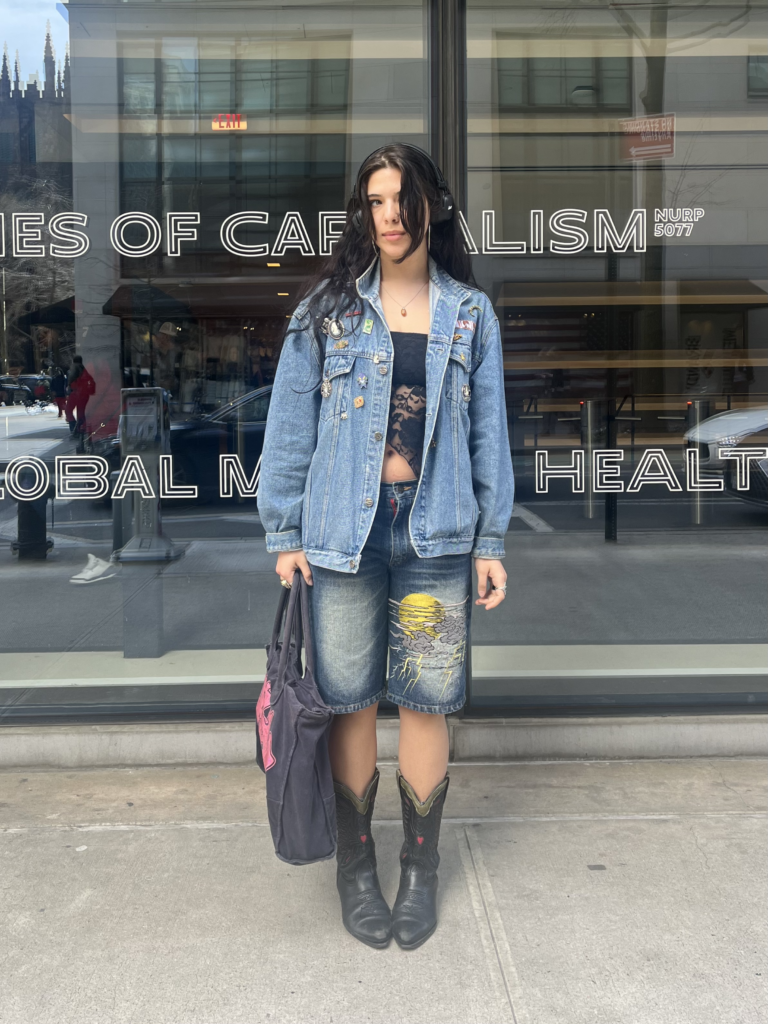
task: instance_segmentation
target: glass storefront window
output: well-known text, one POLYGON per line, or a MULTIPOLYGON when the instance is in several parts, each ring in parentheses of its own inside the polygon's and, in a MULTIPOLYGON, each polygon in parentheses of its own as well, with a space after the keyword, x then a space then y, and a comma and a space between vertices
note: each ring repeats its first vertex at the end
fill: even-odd
POLYGON ((284 327, 301 284, 335 242, 358 165, 371 150, 394 139, 424 146, 451 167, 478 282, 490 295, 502 323, 509 427, 519 495, 508 538, 509 597, 503 611, 474 617, 469 709, 482 712, 754 706, 765 683, 765 511, 768 495, 768 214, 766 206, 766 8, 707 4, 541 7, 509 0, 338 3, 82 2, 50 5, 48 29, 37 5, 15 18, 0 72, 0 483, 0 582, 5 598, 0 637, 0 713, 5 721, 45 714, 247 713, 259 691, 278 587, 254 500, 265 423, 284 327), (89 495, 86 478, 64 479, 71 458, 105 482, 106 494, 89 495))
POLYGON ((509 640, 501 646, 496 629, 475 617, 472 695, 476 706, 551 707, 748 704, 765 681, 765 514, 768 495, 768 329, 765 93, 759 87, 765 66, 766 11, 705 5, 542 8, 529 4, 469 0, 467 18, 468 221, 475 234, 477 279, 493 298, 503 327, 508 413, 519 499, 510 538, 517 592, 505 607, 509 640), (736 481, 737 455, 756 452, 748 484, 736 481))
POLYGON ((407 0, 399 4, 117 3, 51 5, 52 30, 32 12, 25 22, 24 59, 14 60, 12 38, 0 80, 0 210, 4 215, 2 375, 0 382, 2 469, 17 457, 39 457, 53 482, 59 456, 105 459, 112 489, 131 452, 143 459, 156 486, 159 454, 172 456, 171 488, 197 488, 197 497, 145 498, 136 490, 121 499, 82 500, 50 489, 36 502, 16 502, 8 491, 2 505, 0 579, 12 604, 3 620, 0 700, 7 716, 53 708, 144 712, 167 705, 224 712, 254 706, 279 589, 272 558, 266 555, 254 496, 266 415, 284 327, 301 283, 334 242, 359 162, 371 150, 395 138, 430 145, 427 9, 407 0), (72 404, 60 420, 52 394, 59 371, 70 377, 78 355, 93 383, 80 411, 72 404), (60 222, 87 239, 86 251, 53 253, 52 218, 75 211, 85 220, 60 222), (12 234, 40 221, 43 255, 12 234), (27 84, 28 62, 46 57, 37 84, 27 84), (125 560, 128 543, 160 560, 125 560), (141 404, 136 391, 160 397, 158 406, 141 404))

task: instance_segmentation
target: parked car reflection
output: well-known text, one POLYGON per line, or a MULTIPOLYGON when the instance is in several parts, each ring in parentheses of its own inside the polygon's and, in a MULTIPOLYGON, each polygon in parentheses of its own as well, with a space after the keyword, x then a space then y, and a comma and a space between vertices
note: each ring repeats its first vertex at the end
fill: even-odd
POLYGON ((219 456, 223 454, 238 455, 248 478, 252 476, 262 452, 265 428, 272 388, 270 385, 244 395, 203 418, 171 423, 171 451, 174 463, 174 481, 180 484, 192 484, 198 486, 198 501, 210 501, 219 496, 219 456))
MULTIPOLYGON (((171 423, 170 445, 174 468, 174 483, 196 485, 198 489, 197 503, 211 501, 219 496, 219 455, 232 454, 238 456, 247 477, 251 478, 261 455, 272 386, 267 386, 247 393, 207 415, 171 423)), ((113 471, 119 470, 121 462, 119 440, 112 431, 105 435, 96 431, 89 436, 85 449, 90 453, 106 457, 113 471)))
POLYGON ((726 491, 746 501, 763 505, 768 504, 768 460, 764 459, 757 463, 750 475, 750 486, 748 491, 741 491, 736 488, 734 460, 719 458, 720 447, 735 447, 742 444, 765 445, 768 428, 768 405, 750 408, 729 410, 710 417, 688 430, 684 436, 687 442, 698 446, 701 472, 703 476, 718 476, 723 478, 726 491))

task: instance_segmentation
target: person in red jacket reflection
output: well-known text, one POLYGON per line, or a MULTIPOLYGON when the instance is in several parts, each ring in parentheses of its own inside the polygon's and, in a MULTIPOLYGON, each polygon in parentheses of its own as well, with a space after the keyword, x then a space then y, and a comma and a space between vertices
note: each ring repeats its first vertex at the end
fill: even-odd
POLYGON ((75 355, 68 374, 68 395, 65 410, 65 414, 71 433, 85 434, 85 412, 87 404, 90 398, 96 392, 96 383, 93 377, 84 366, 82 356, 75 355))

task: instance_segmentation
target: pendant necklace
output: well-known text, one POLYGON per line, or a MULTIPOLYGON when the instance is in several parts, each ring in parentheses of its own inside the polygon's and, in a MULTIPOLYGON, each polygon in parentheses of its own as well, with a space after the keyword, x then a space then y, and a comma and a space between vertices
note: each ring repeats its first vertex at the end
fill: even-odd
MULTIPOLYGON (((402 306, 400 310, 401 316, 406 317, 407 315, 407 306, 411 304, 415 299, 427 285, 430 281, 426 281, 419 289, 412 298, 412 299, 402 306)), ((392 301, 396 303, 397 301, 381 283, 381 287, 392 301)))

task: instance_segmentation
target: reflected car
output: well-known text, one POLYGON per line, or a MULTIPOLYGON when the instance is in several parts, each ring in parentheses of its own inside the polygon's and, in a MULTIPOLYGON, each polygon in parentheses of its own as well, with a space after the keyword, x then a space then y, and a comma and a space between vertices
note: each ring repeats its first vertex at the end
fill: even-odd
MULTIPOLYGON (((245 394, 207 415, 170 423, 170 451, 173 456, 174 483, 181 485, 196 485, 198 489, 198 501, 209 501, 219 497, 219 456, 223 454, 238 455, 248 478, 252 476, 261 455, 272 384, 245 394)), ((106 458, 112 471, 118 471, 121 464, 120 441, 113 429, 105 433, 95 431, 87 436, 85 447, 86 452, 106 458)))
POLYGON ((743 500, 764 506, 768 504, 768 458, 752 464, 749 491, 739 491, 736 486, 735 461, 728 459, 720 459, 719 448, 735 448, 742 445, 765 447, 768 443, 768 405, 745 409, 733 409, 711 416, 686 432, 685 437, 687 443, 698 447, 701 476, 723 478, 726 491, 743 500))
POLYGON ((197 485, 199 501, 209 501, 219 497, 219 456, 223 454, 238 454, 247 478, 251 478, 262 452, 267 416, 272 389, 270 385, 244 395, 202 418, 171 423, 170 444, 174 467, 174 482, 178 484, 197 485))

